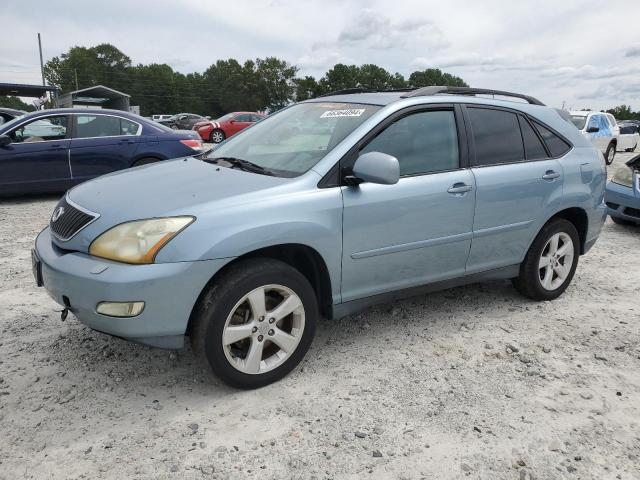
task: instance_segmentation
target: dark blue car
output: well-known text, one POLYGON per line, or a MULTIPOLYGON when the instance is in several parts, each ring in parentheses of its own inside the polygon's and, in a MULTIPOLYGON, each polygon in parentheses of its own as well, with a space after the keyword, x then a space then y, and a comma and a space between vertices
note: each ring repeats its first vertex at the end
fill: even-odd
POLYGON ((0 126, 0 195, 11 195, 27 193, 59 192, 92 178, 118 170, 168 159, 192 155, 201 151, 202 143, 196 132, 176 131, 128 112, 102 109, 54 109, 35 112, 14 119, 0 126))

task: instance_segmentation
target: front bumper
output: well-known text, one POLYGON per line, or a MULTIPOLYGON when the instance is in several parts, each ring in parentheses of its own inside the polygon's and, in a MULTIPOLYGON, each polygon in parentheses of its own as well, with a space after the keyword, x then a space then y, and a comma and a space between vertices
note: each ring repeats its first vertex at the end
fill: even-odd
POLYGON ((606 186, 605 199, 607 206, 607 211, 610 216, 633 222, 640 224, 640 197, 634 191, 633 187, 628 187, 609 181, 606 186))
POLYGON ((52 244, 50 232, 48 227, 37 236, 35 247, 36 253, 41 262, 41 276, 45 289, 56 302, 68 308, 82 323, 95 330, 141 343, 160 347, 177 348, 182 344, 192 309, 201 291, 213 275, 231 259, 226 259, 141 265, 130 265, 98 258, 83 253, 64 251, 52 244), (145 301, 145 308, 138 316, 126 318, 111 317, 96 312, 97 303, 106 302, 145 301))

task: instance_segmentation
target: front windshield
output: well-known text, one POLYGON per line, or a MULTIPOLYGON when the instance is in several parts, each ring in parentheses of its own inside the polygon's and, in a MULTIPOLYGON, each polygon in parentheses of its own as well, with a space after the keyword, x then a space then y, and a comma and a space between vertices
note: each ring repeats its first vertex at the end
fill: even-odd
POLYGON ((216 120, 216 121, 221 122, 228 120, 232 118, 233 118, 233 113, 228 113, 217 119, 216 120))
POLYGON ((571 115, 571 120, 576 127, 581 131, 584 127, 586 122, 587 116, 579 115, 571 115))
POLYGON ((381 108, 380 106, 348 103, 321 102, 323 103, 301 103, 283 110, 259 122, 236 137, 231 138, 207 154, 206 159, 232 157, 248 161, 270 171, 279 176, 293 177, 308 171, 340 142, 367 119, 381 108))

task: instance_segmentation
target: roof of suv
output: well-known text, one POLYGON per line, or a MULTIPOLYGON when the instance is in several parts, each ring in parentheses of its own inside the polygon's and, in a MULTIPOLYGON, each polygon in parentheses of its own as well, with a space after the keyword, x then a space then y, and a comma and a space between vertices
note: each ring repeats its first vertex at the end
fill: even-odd
MULTIPOLYGON (((370 91, 357 88, 344 90, 330 93, 326 95, 310 100, 311 101, 340 101, 350 103, 360 103, 384 106, 402 99, 414 98, 432 96, 432 97, 445 95, 446 99, 445 102, 453 100, 451 97, 463 97, 466 102, 470 96, 483 95, 491 95, 485 100, 498 100, 512 98, 516 98, 522 100, 526 103, 532 105, 544 106, 544 104, 535 98, 521 94, 503 91, 488 89, 464 87, 436 86, 421 87, 421 88, 384 91, 370 91)), ((461 98, 454 99, 460 102, 461 98)), ((513 100, 502 100, 511 102, 513 100)))
POLYGON ((491 105, 515 110, 532 116, 537 120, 550 127, 570 141, 574 146, 591 147, 589 143, 570 120, 568 112, 545 105, 535 98, 520 94, 494 90, 459 87, 440 87, 436 86, 394 91, 364 91, 356 89, 337 92, 307 100, 302 103, 315 102, 313 103, 332 102, 377 105, 382 107, 389 106, 397 102, 407 106, 419 104, 436 103, 454 103, 484 105, 491 105))

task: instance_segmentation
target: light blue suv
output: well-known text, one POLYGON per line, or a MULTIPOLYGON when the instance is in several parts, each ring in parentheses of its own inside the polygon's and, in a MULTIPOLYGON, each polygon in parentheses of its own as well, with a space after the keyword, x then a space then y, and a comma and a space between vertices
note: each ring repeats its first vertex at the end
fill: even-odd
POLYGON ((604 201, 605 167, 602 155, 557 111, 528 96, 489 90, 443 87, 429 87, 401 92, 342 92, 296 104, 275 114, 202 155, 155 164, 104 176, 71 189, 55 208, 49 226, 38 235, 33 253, 34 277, 58 303, 92 329, 150 345, 178 349, 188 335, 194 350, 222 380, 239 388, 257 388, 283 377, 299 363, 310 346, 319 316, 337 318, 379 302, 488 279, 512 279, 516 288, 529 298, 548 301, 559 296, 571 281, 579 259, 596 241, 607 213, 604 201))

